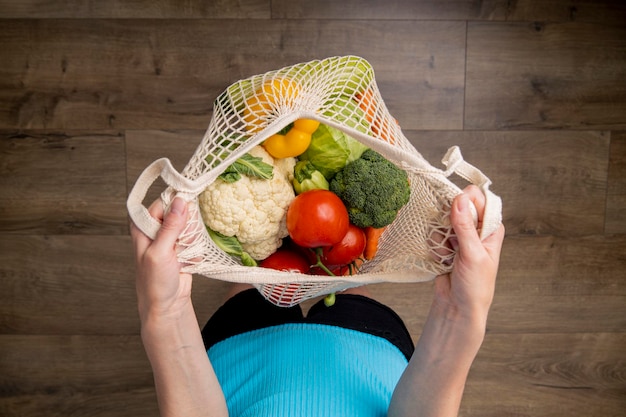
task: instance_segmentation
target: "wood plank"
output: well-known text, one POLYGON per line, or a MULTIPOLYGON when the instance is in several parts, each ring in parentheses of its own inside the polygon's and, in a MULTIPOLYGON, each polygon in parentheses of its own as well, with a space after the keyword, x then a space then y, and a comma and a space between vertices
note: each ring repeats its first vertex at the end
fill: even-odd
POLYGON ((90 416, 151 416, 158 415, 156 398, 151 370, 139 336, 56 336, 22 336, 0 335, 0 390, 4 393, 0 398, 0 413, 4 416, 67 416, 71 415, 90 416))
POLYGON ((5 63, 0 70, 0 128, 99 129, 207 129, 214 99, 230 84, 240 79, 299 62, 336 55, 359 55, 369 60, 375 68, 380 88, 392 113, 405 127, 427 129, 457 129, 462 127, 464 86, 465 22, 426 22, 416 25, 411 21, 329 21, 201 20, 89 20, 85 19, 51 20, 9 20, 4 21, 0 36, 0 60, 5 63))
POLYGON ((626 406, 626 386, 624 382, 625 365, 622 352, 626 342, 626 333, 589 333, 555 334, 488 335, 471 370, 462 403, 460 416, 484 416, 491 417, 514 416, 520 417, 543 416, 547 417, 574 416, 599 416, 621 417, 626 406))
MULTIPOLYGON (((10 396, 0 398, 0 412, 3 416, 56 417, 72 416, 91 417, 154 417, 159 415, 155 391, 152 387, 143 389, 136 389, 120 392, 111 392, 86 394, 78 392, 62 391, 58 393, 10 396)), ((55 374, 49 377, 54 378, 55 374)))
MULTIPOLYGON (((134 261, 132 244, 129 236, 27 236, 1 234, 0 241, 0 334, 27 334, 58 335, 137 334, 139 330, 134 279, 134 261)), ((223 300, 228 286, 224 283, 203 278, 194 283, 193 299, 201 322, 207 319, 223 300)))
POLYGON ((191 19, 295 19, 335 19, 406 20, 466 20, 529 21, 622 23, 626 17, 626 5, 618 0, 553 0, 549 1, 525 0, 510 1, 502 0, 475 1, 471 0, 388 0, 384 2, 374 2, 362 0, 349 0, 340 2, 329 0, 311 2, 302 0, 254 0, 210 2, 191 0, 180 2, 169 0, 150 2, 145 0, 97 2, 86 0, 59 0, 55 1, 29 0, 16 1, 0 0, 0 18, 7 19, 34 18, 50 19, 55 18, 96 18, 191 19))
MULTIPOLYGON (((598 236, 564 238, 549 236, 533 236, 520 235, 506 237, 501 258, 494 300, 488 323, 489 334, 608 332, 621 332, 626 326, 626 288, 623 277, 626 261, 622 255, 626 250, 626 236, 620 235, 610 237, 598 236)), ((414 340, 418 339, 433 298, 433 287, 431 282, 410 284, 377 284, 370 287, 374 298, 393 308, 405 322, 414 340)))
POLYGON ((548 22, 579 22, 622 25, 626 18, 626 4, 620 0, 552 0, 548 1, 536 0, 518 0, 507 2, 507 10, 505 20, 509 22, 518 21, 528 21, 533 22, 537 21, 548 22))
POLYGON ((573 2, 569 0, 552 0, 548 1, 528 0, 507 1, 503 0, 474 1, 468 0, 455 1, 413 0, 388 0, 384 2, 374 2, 363 0, 347 0, 341 1, 325 0, 312 2, 304 0, 273 0, 272 5, 272 17, 294 19, 333 19, 337 18, 348 19, 410 19, 419 21, 428 20, 465 20, 478 21, 482 20, 516 22, 514 21, 591 22, 621 24, 626 17, 626 5, 618 0, 578 0, 573 2))
POLYGON ((605 233, 626 233, 626 131, 620 131, 611 133, 611 144, 609 162, 609 170, 607 190, 607 207, 605 233))
POLYGON ((135 298, 132 249, 129 236, 13 236, 0 234, 0 251, 2 284, 0 326, 2 334, 136 334, 139 330, 135 298))
POLYGON ((341 1, 325 0, 312 2, 304 0, 272 0, 272 17, 283 19, 334 19, 339 17, 343 19, 367 19, 371 20, 384 19, 437 20, 494 19, 505 19, 507 11, 507 2, 502 0, 493 0, 477 2, 471 0, 449 1, 417 0, 394 0, 382 2, 376 2, 361 0, 353 0, 341 1))
MULTIPOLYGON (((508 234, 546 234, 564 236, 577 236, 603 233, 604 229, 607 168, 607 156, 609 152, 610 136, 607 132, 512 131, 506 132, 484 131, 407 131, 406 134, 414 145, 434 167, 444 168, 440 162, 447 149, 452 146, 459 146, 465 159, 483 171, 493 181, 492 190, 503 198, 503 215, 508 234)), ((456 181, 461 187, 466 185, 466 181, 456 181)))
MULTIPOLYGON (((129 191, 145 168, 154 161, 161 158, 168 158, 178 172, 182 172, 202 140, 204 134, 204 130, 151 131, 133 130, 126 133, 126 156, 127 178, 129 186, 129 191)), ((159 178, 148 192, 143 204, 148 206, 160 196, 167 186, 163 180, 159 178)))
POLYGON ((492 23, 470 22, 468 28, 466 101, 465 106, 465 129, 532 129, 536 128, 603 129, 619 129, 625 126, 623 115, 626 111, 626 27, 622 25, 587 24, 569 23, 492 23))
POLYGON ((86 0, 58 0, 54 1, 34 0, 22 0, 18 2, 9 0, 0 0, 0 18, 9 19, 32 18, 122 18, 165 19, 198 18, 225 19, 254 18, 259 19, 267 19, 270 15, 270 0, 209 1, 189 0, 182 2, 174 0, 162 0, 157 2, 145 0, 123 1, 114 0, 105 2, 86 0))
POLYGON ((623 255, 626 250, 626 235, 560 238, 545 236, 508 236, 503 247, 497 286, 488 326, 490 332, 509 333, 621 332, 626 326, 626 288, 623 277, 626 260, 623 255))
POLYGON ((120 132, 107 131, 67 132, 0 132, 0 153, 2 160, 0 167, 0 187, 3 197, 0 203, 0 231, 4 233, 63 234, 127 234, 127 225, 125 204, 126 184, 124 157, 124 139, 120 132))

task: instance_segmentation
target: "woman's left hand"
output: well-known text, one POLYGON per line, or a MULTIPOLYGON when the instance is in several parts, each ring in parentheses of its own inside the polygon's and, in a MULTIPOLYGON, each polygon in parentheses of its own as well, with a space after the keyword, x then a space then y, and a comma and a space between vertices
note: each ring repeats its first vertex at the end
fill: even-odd
POLYGON ((177 239, 184 229, 188 218, 188 206, 181 198, 175 198, 171 204, 168 212, 164 214, 164 208, 161 200, 155 201, 149 209, 150 214, 162 223, 155 239, 152 240, 140 231, 135 225, 131 223, 131 234, 135 248, 137 270, 136 277, 136 286, 140 316, 143 321, 153 314, 160 316, 174 316, 178 315, 191 304, 191 294, 192 278, 191 274, 181 273, 181 266, 177 259, 176 246, 177 239))

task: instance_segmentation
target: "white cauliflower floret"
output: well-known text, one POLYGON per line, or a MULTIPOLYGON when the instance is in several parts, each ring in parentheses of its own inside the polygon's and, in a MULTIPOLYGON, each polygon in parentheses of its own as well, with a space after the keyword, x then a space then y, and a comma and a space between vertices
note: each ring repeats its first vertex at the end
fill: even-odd
POLYGON ((266 258, 277 250, 282 244, 282 239, 288 235, 286 224, 286 212, 295 195, 292 185, 295 158, 286 158, 275 160, 261 146, 257 146, 248 153, 255 157, 261 157, 264 162, 273 165, 273 178, 269 180, 242 175, 240 179, 231 183, 218 179, 199 195, 198 200, 203 219, 207 227, 226 236, 236 236, 244 249, 254 259, 261 260, 266 258))

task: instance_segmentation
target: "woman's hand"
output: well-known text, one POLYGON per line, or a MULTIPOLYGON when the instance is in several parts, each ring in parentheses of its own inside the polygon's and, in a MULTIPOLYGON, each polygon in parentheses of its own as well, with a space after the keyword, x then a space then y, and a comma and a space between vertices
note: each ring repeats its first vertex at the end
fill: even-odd
POLYGON ((222 391, 203 344, 201 333, 193 308, 191 298, 192 275, 181 272, 176 251, 176 241, 187 225, 188 213, 187 205, 181 198, 175 198, 166 214, 160 199, 149 208, 150 214, 162 223, 155 239, 151 240, 132 224, 131 229, 137 260, 137 276, 136 283, 140 316, 142 323, 142 340, 153 370, 160 410, 163 417, 228 416, 228 411, 222 391))
POLYGON ((187 204, 180 198, 175 198, 171 204, 168 212, 164 213, 162 200, 155 201, 149 209, 150 214, 162 223, 155 239, 152 240, 144 234, 132 223, 131 232, 135 248, 137 269, 136 278, 136 286, 140 316, 143 322, 150 315, 156 315, 160 317, 174 317, 190 306, 191 298, 192 275, 180 272, 181 266, 177 259, 176 244, 178 237, 185 227, 188 217, 188 211, 187 204))
POLYGON ((485 202, 483 194, 476 186, 470 186, 454 200, 451 212, 451 223, 457 237, 450 242, 456 252, 452 272, 436 278, 434 301, 412 357, 394 392, 388 413, 388 417, 423 416, 450 417, 458 415, 461 399, 469 370, 484 339, 487 316, 494 294, 496 276, 504 233, 503 225, 482 242, 479 237, 469 205, 470 200, 474 203, 478 213, 479 227, 483 216, 485 202))
POLYGON ((478 226, 481 226, 485 204, 484 195, 477 186, 469 186, 453 202, 451 213, 451 223, 456 235, 450 242, 457 252, 451 273, 439 276, 435 281, 435 299, 434 308, 444 311, 448 318, 477 320, 484 325, 494 296, 496 276, 498 268, 501 249, 505 232, 504 226, 500 226, 493 234, 481 241, 469 206, 470 200, 474 205, 478 214, 478 226))

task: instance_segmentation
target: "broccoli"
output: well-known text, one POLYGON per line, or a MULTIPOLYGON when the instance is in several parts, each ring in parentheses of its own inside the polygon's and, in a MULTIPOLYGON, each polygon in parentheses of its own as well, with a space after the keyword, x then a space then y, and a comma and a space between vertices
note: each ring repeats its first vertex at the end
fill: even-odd
POLYGON ((407 173, 396 166, 374 150, 368 149, 357 159, 349 163, 333 177, 329 185, 329 189, 340 197, 348 210, 351 223, 359 227, 366 227, 370 226, 376 228, 387 226, 395 220, 398 211, 409 201, 410 189, 407 173))

